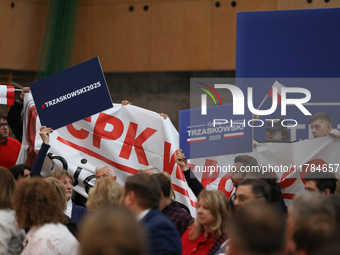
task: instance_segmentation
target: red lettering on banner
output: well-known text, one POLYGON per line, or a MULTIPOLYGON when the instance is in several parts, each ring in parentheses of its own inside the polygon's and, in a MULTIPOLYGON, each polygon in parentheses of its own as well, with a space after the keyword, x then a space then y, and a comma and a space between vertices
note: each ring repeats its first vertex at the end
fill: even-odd
POLYGON ((138 161, 141 164, 148 165, 148 162, 146 157, 145 152, 142 146, 143 143, 154 134, 157 130, 151 128, 147 128, 136 138, 135 139, 136 136, 138 124, 131 122, 130 123, 121 151, 119 155, 119 157, 126 159, 129 159, 133 147, 135 147, 135 149, 138 161))
POLYGON ((115 140, 119 138, 122 135, 124 128, 123 122, 119 119, 113 116, 104 113, 100 113, 97 120, 94 128, 93 141, 93 145, 98 148, 100 149, 100 145, 101 139, 115 140), (105 131, 105 128, 107 124, 111 124, 113 126, 113 130, 111 131, 105 131))
POLYGON ((281 178, 280 183, 282 186, 282 188, 286 188, 292 185, 293 185, 297 178, 296 177, 294 178, 286 178, 292 173, 293 171, 293 173, 297 171, 298 170, 294 167, 290 169, 288 170, 290 171, 283 173, 281 178))
POLYGON ((193 164, 188 163, 188 167, 192 168, 190 169, 193 170, 195 169, 195 165, 193 164))
POLYGON ((139 171, 136 169, 120 164, 117 163, 111 160, 106 158, 102 155, 91 150, 82 146, 75 144, 59 136, 58 135, 57 140, 60 142, 74 149, 84 153, 90 156, 98 159, 118 169, 131 174, 137 174, 139 171))
POLYGON ((227 182, 230 178, 229 175, 231 174, 229 173, 227 174, 221 178, 221 179, 218 185, 218 190, 222 191, 228 198, 229 199, 235 188, 233 188, 229 191, 228 192, 225 188, 225 186, 227 182))
POLYGON ((288 199, 293 200, 293 199, 295 195, 296 194, 290 193, 283 193, 282 196, 283 199, 288 199))
POLYGON ((218 170, 219 166, 217 161, 215 160, 206 159, 204 169, 205 169, 208 171, 204 171, 202 177, 201 183, 206 189, 207 185, 208 185, 217 179, 219 173, 218 170), (210 172, 213 168, 214 171, 210 172))
MULTIPOLYGON (((164 151, 163 166, 163 170, 164 172, 168 172, 171 177, 171 173, 172 174, 174 166, 176 162, 175 160, 176 154, 176 150, 170 157, 171 149, 171 143, 164 141, 164 151)), ((176 178, 181 180, 185 182, 185 178, 183 173, 179 166, 177 164, 176 171, 176 178)))
MULTIPOLYGON (((84 129, 82 129, 78 130, 74 128, 73 124, 70 124, 66 126, 66 127, 70 134, 76 138, 81 139, 86 139, 88 137, 89 133, 89 132, 84 129)), ((88 122, 91 122, 91 117, 86 117, 88 118, 82 119, 88 122)))
POLYGON ((182 194, 183 195, 188 197, 192 206, 196 208, 196 202, 192 201, 189 196, 189 194, 187 190, 175 184, 172 184, 174 190, 182 194))

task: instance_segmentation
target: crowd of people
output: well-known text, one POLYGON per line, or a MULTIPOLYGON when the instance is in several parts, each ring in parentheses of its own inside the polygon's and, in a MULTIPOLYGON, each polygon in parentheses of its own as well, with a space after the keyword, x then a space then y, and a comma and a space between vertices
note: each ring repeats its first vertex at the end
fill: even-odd
MULTIPOLYGON (((176 163, 181 169, 189 187, 197 198, 196 207, 196 215, 191 215, 190 210, 176 199, 170 175, 153 166, 146 166, 140 169, 138 173, 118 181, 113 167, 106 164, 97 166, 95 170, 96 183, 89 191, 85 205, 76 205, 72 200, 74 196, 73 186, 76 180, 65 170, 53 171, 47 178, 42 178, 41 174, 43 163, 49 148, 49 137, 53 130, 42 125, 39 134, 43 143, 31 167, 24 164, 15 164, 21 142, 9 137, 9 125, 5 114, 1 114, 0 122, 0 254, 59 254, 100 255, 115 254, 119 255, 204 254, 256 255, 267 254, 275 255, 292 254, 310 255, 329 254, 340 254, 340 196, 335 194, 337 182, 336 176, 330 172, 309 172, 304 176, 305 192, 296 195, 288 209, 283 199, 281 188, 274 173, 269 172, 265 174, 246 173, 239 170, 244 166, 259 166, 258 161, 254 157, 247 155, 237 155, 234 160, 235 171, 229 176, 236 190, 229 199, 222 191, 205 189, 190 168, 184 153, 180 148, 176 152, 176 163)), ((312 132, 315 138, 326 136, 340 137, 340 132, 332 127, 332 120, 327 113, 317 113, 311 117, 312 132)), ((266 139, 273 141, 289 140, 289 132, 280 124, 282 117, 274 117, 275 120, 266 126, 266 139)), ((26 88, 16 102, 16 115, 24 95, 28 92, 26 88)), ((23 125, 13 115, 8 119, 17 120, 13 132, 21 133, 17 125, 23 125)))

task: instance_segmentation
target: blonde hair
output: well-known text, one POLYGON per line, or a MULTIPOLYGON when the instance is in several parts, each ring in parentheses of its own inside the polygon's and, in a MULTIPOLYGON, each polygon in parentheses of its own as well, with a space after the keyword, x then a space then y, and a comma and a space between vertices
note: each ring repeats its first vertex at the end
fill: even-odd
POLYGON ((59 180, 60 180, 66 177, 69 177, 73 183, 73 178, 71 174, 66 170, 61 169, 61 170, 56 171, 51 173, 51 174, 48 175, 48 177, 53 177, 59 180))
POLYGON ((104 177, 106 178, 101 178, 97 180, 96 179, 95 185, 94 187, 90 189, 88 199, 86 205, 87 209, 92 212, 102 207, 106 207, 115 206, 119 204, 119 200, 122 194, 122 187, 113 179, 109 177, 104 177))
MULTIPOLYGON (((231 215, 230 205, 228 199, 222 191, 214 190, 206 191, 208 190, 202 190, 199 195, 197 199, 197 207, 200 200, 203 199, 211 213, 215 216, 216 220, 211 228, 212 230, 212 234, 216 239, 223 233, 227 232, 227 225, 231 215)), ((198 238, 202 232, 203 226, 196 220, 194 225, 189 234, 189 239, 194 240, 198 238)))
POLYGON ((56 191, 60 199, 60 205, 63 211, 66 209, 66 200, 67 202, 66 195, 66 189, 62 182, 58 179, 54 177, 48 177, 43 180, 50 184, 52 185, 52 186, 56 191))
POLYGON ((148 254, 147 249, 147 236, 141 224, 136 219, 130 211, 122 207, 111 208, 102 208, 88 215, 80 227, 79 238, 81 254, 86 255, 107 255, 111 254, 120 255, 144 255, 148 254))

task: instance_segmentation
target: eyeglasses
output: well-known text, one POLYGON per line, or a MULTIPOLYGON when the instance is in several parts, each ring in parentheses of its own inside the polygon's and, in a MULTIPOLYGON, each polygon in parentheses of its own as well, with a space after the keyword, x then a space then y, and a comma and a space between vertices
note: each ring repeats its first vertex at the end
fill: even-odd
POLYGON ((0 125, 0 129, 1 128, 5 126, 9 127, 9 124, 7 123, 1 123, 0 125))

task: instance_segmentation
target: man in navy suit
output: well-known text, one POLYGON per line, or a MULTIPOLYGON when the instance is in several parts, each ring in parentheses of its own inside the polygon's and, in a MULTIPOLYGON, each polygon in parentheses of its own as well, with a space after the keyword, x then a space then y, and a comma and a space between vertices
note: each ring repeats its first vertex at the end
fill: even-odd
POLYGON ((159 255, 181 255, 181 243, 179 234, 173 223, 164 215, 158 210, 161 194, 161 192, 159 184, 152 175, 142 174, 134 175, 127 178, 124 186, 120 203, 130 210, 136 217, 139 222, 141 222, 148 235, 149 241, 149 250, 150 254, 159 255))

